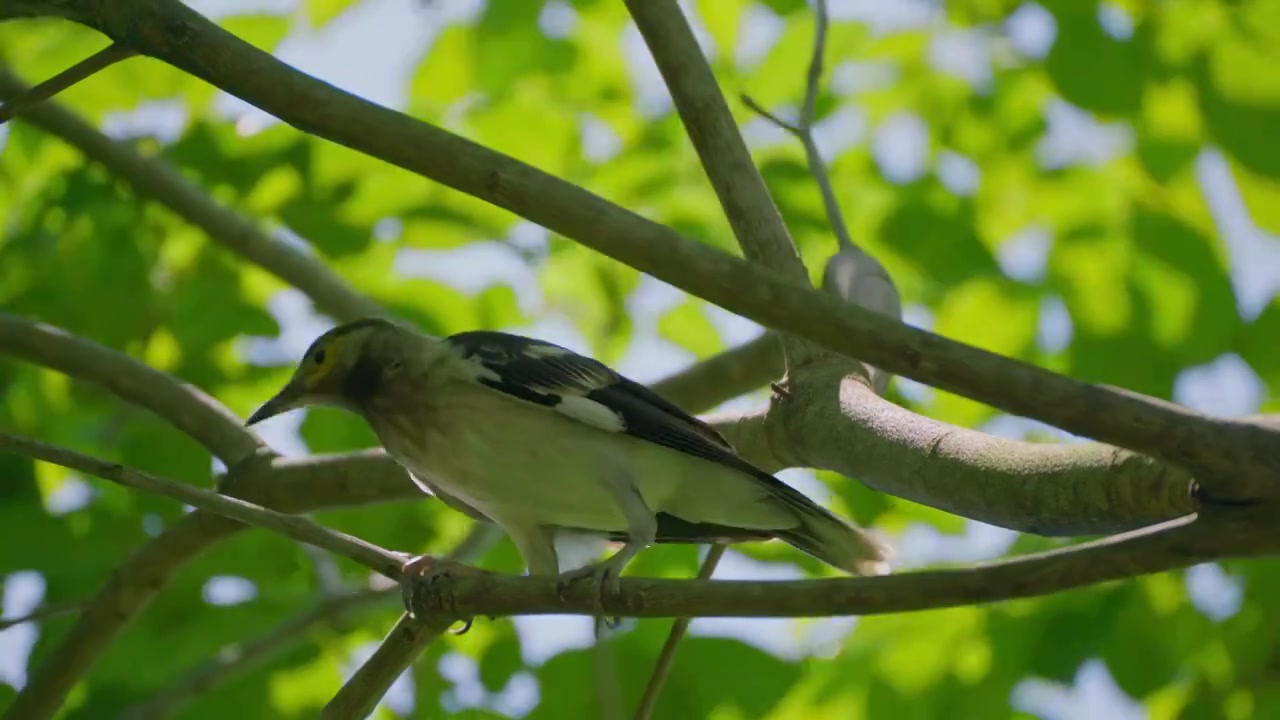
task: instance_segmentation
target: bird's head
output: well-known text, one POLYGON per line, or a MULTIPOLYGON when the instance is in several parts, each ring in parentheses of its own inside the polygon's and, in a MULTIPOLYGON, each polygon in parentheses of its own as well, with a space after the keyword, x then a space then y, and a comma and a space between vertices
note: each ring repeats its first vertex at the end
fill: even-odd
POLYGON ((328 405, 341 407, 358 412, 385 387, 388 376, 402 366, 405 355, 411 350, 412 332, 388 320, 377 318, 370 318, 353 321, 333 328, 317 338, 305 352, 292 377, 281 390, 251 415, 245 425, 251 425, 288 411, 314 405, 328 405))

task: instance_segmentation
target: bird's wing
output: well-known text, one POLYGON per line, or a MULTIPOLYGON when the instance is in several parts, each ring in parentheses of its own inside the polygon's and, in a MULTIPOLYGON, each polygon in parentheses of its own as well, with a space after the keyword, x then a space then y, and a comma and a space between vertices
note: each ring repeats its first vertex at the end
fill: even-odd
POLYGON ((739 457, 731 445, 716 430, 645 387, 619 374, 604 364, 552 343, 496 331, 470 331, 451 336, 444 340, 463 357, 474 364, 476 381, 520 399, 539 404, 605 431, 625 433, 637 438, 737 469, 779 490, 789 487, 739 457))

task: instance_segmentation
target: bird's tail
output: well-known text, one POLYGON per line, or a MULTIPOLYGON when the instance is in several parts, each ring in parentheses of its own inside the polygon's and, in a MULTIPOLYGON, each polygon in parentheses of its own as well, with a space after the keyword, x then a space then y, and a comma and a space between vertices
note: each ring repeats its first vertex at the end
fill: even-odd
POLYGON ((796 512, 801 522, 795 527, 777 531, 776 536, 804 552, 837 568, 855 575, 883 575, 889 572, 892 554, 890 548, 865 530, 856 527, 794 490, 780 498, 796 512))

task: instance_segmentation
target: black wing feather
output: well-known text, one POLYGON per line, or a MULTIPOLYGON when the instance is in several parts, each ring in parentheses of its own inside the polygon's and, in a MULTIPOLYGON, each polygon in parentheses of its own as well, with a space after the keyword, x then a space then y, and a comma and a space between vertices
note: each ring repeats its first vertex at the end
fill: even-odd
POLYGON ((644 386, 625 377, 600 362, 549 342, 496 331, 470 331, 451 336, 445 340, 458 349, 464 357, 478 363, 492 375, 479 380, 488 386, 516 397, 553 408, 563 395, 577 395, 596 402, 617 414, 623 421, 623 432, 635 437, 739 470, 766 484, 784 498, 807 503, 807 499, 781 481, 739 457, 726 439, 710 426, 644 386))

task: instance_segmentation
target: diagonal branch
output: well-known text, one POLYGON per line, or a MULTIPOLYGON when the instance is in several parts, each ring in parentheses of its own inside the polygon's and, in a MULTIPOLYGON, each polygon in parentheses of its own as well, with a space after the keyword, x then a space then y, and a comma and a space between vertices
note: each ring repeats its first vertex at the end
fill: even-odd
MULTIPOLYGON (((299 72, 238 39, 175 0, 146 0, 134 3, 98 3, 87 0, 59 0, 109 36, 204 79, 294 125, 498 205, 667 282, 770 327, 796 335, 885 370, 1083 435, 1152 455, 1198 472, 1206 495, 1225 501, 1269 498, 1280 494, 1280 433, 1247 422, 1213 419, 1170 403, 1115 388, 1081 382, 929 333, 844 302, 773 271, 695 242, 557 178, 447 132, 351 95, 299 72)), ((61 6, 51 14, 68 14, 61 6)))
POLYGON ((114 42, 109 46, 46 81, 28 89, 19 95, 10 97, 0 108, 0 124, 5 123, 16 115, 22 113, 96 73, 118 62, 136 55, 136 51, 114 42))
POLYGON ((682 10, 676 0, 626 0, 626 4, 672 96, 675 106, 746 257, 800 282, 807 282, 808 275, 778 210, 746 147, 728 106, 682 10))
POLYGON ((322 720, 362 720, 369 715, 394 682, 425 648, 448 628, 453 621, 451 617, 431 616, 424 620, 419 620, 405 613, 370 658, 348 680, 321 713, 322 720))
POLYGON ((39 607, 26 615, 12 618, 0 618, 0 632, 19 625, 34 622, 41 622, 66 615, 76 613, 87 607, 89 602, 74 602, 60 603, 39 607))
POLYGON ((219 686, 232 677, 277 655, 307 638, 310 631, 319 626, 332 625, 356 614, 391 605, 401 597, 397 586, 389 589, 367 589, 333 596, 307 612, 290 619, 260 637, 224 646, 215 657, 186 675, 169 687, 153 694, 144 702, 125 711, 122 716, 126 720, 160 720, 171 716, 194 698, 219 686))
POLYGON ((229 466, 267 449, 255 436, 244 428, 240 420, 216 400, 193 386, 181 383, 169 375, 149 367, 123 354, 76 337, 58 328, 0 311, 0 351, 99 385, 128 402, 147 409, 202 444, 229 466))
MULTIPOLYGON (((403 603, 399 585, 385 588, 369 588, 342 593, 327 598, 316 607, 284 622, 260 637, 227 645, 216 657, 189 672, 169 687, 152 695, 146 702, 133 707, 125 713, 126 720, 158 720, 169 717, 198 696, 214 689, 233 677, 257 666, 307 638, 311 630, 319 626, 334 625, 351 616, 403 603)), ((446 558, 460 562, 473 562, 492 547, 497 537, 496 526, 478 523, 446 558)))
POLYGON ((327 528, 310 519, 276 512, 245 501, 172 481, 154 475, 45 443, 0 432, 0 452, 24 456, 59 465, 141 491, 163 495, 203 510, 251 525, 275 531, 296 540, 348 558, 394 580, 399 580, 404 558, 359 539, 327 528))
MULTIPOLYGON (((808 284, 808 275, 779 211, 749 153, 726 102, 681 8, 675 0, 626 0, 626 4, 672 96, 676 108, 744 254, 748 259, 778 271, 797 282, 808 284)), ((798 365, 810 359, 813 353, 795 338, 784 334, 783 346, 789 359, 798 365)))
POLYGON ((695 413, 704 412, 725 402, 762 387, 775 378, 781 377, 785 370, 779 340, 772 332, 708 358, 653 384, 652 389, 686 410, 695 413))
POLYGON ((842 214, 829 178, 829 173, 813 134, 813 128, 816 121, 816 104, 821 87, 827 31, 829 20, 826 0, 815 0, 815 25, 814 40, 809 67, 806 76, 806 89, 797 123, 792 124, 767 111, 749 96, 744 94, 740 98, 749 108, 782 129, 797 137, 801 142, 805 151, 809 169, 819 187, 828 219, 837 238, 838 248, 842 251, 855 247, 842 214))
POLYGON ((750 461, 769 471, 799 466, 830 470, 861 481, 874 489, 971 519, 1014 530, 1048 536, 1098 535, 1131 530, 1196 512, 1190 473, 1173 466, 1123 449, 1096 443, 1039 443, 1011 440, 921 417, 882 398, 841 364, 812 365, 789 383, 790 399, 776 400, 767 412, 707 418, 750 461))
MULTIPOLYGON (((222 205, 163 159, 145 156, 130 146, 113 140, 58 103, 48 102, 25 112, 21 119, 62 140, 128 183, 136 192, 161 204, 203 231, 213 240, 248 261, 256 264, 307 295, 321 311, 340 321, 385 314, 381 306, 352 287, 320 260, 262 231, 256 222, 222 205)), ((0 69, 0 98, 15 98, 27 91, 26 86, 7 71, 0 69)))
MULTIPOLYGON (((685 636, 691 623, 692 618, 682 617, 676 619, 655 663, 654 669, 645 688, 634 716, 634 720, 647 720, 652 717, 653 712, 669 674, 678 646, 685 636)), ((709 580, 727 549, 726 545, 718 543, 710 547, 696 577, 699 580, 709 580)))

